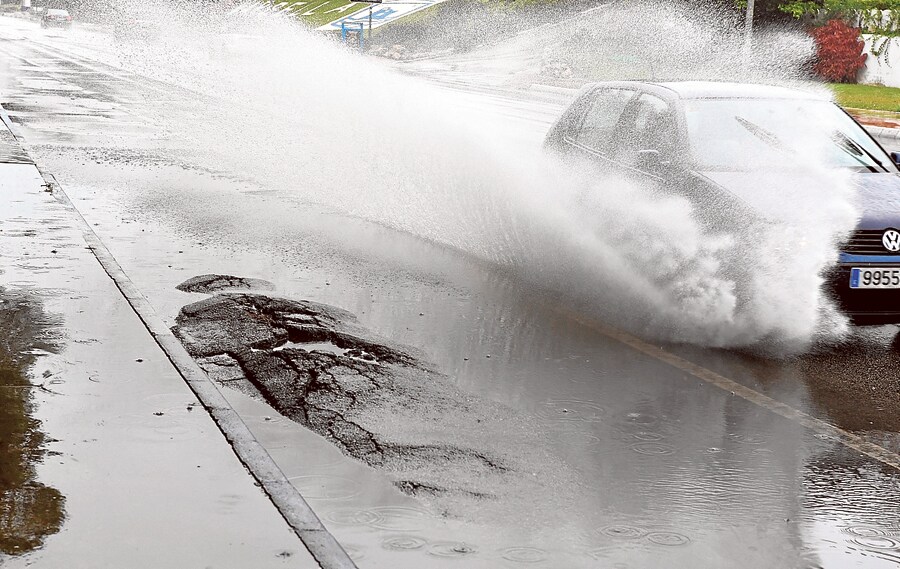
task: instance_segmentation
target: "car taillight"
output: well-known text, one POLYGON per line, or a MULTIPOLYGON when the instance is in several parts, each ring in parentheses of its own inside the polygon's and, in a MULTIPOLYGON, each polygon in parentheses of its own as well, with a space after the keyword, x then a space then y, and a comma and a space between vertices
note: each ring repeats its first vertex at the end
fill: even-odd
POLYGON ((72 17, 70 16, 68 16, 66 17, 67 21, 71 21, 72 19, 72 17))

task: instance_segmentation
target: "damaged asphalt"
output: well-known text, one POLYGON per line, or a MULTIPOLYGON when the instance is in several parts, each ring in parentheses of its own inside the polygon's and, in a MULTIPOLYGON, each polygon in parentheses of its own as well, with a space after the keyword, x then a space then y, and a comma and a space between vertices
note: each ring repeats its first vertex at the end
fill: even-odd
POLYGON ((202 407, 95 257, 86 242, 75 213, 58 194, 51 192, 33 164, 0 163, 0 303, 0 563, 4 568, 31 567, 278 567, 310 568, 319 566, 238 459, 230 445, 202 407), (248 523, 258 531, 251 540, 245 539, 248 523))
MULTIPOLYGON (((464 518, 471 501, 498 499, 527 479, 530 491, 547 493, 546 480, 558 480, 560 467, 533 451, 542 434, 528 425, 524 418, 510 409, 462 392, 428 363, 413 355, 413 350, 377 338, 358 324, 354 314, 328 305, 250 293, 222 293, 181 308, 173 332, 213 380, 265 401, 281 414, 323 436, 348 455, 386 473, 400 491, 434 504, 447 515, 464 518), (482 443, 491 433, 505 432, 504 452, 482 443), (397 426, 406 424, 420 425, 414 432, 397 426)), ((218 281, 243 286, 247 281, 234 277, 218 277, 218 281)))

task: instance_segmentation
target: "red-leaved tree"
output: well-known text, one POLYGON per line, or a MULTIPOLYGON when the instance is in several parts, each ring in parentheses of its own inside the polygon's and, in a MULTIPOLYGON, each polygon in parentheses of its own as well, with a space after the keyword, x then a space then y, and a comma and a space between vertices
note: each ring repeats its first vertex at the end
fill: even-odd
POLYGON ((859 70, 864 67, 867 56, 864 52, 865 45, 860 36, 860 30, 849 25, 845 21, 838 19, 832 19, 825 25, 814 30, 813 34, 817 47, 817 60, 814 71, 829 82, 855 83, 859 70))

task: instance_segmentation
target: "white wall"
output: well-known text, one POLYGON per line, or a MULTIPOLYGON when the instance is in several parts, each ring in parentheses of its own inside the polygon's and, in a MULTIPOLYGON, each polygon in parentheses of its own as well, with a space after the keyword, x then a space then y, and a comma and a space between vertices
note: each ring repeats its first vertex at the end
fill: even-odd
POLYGON ((871 36, 863 35, 866 42, 866 51, 869 55, 866 61, 866 66, 861 73, 860 78, 860 83, 878 83, 894 87, 900 87, 900 38, 894 38, 891 40, 892 44, 890 48, 890 65, 885 61, 885 57, 877 58, 871 53, 872 43, 871 36))

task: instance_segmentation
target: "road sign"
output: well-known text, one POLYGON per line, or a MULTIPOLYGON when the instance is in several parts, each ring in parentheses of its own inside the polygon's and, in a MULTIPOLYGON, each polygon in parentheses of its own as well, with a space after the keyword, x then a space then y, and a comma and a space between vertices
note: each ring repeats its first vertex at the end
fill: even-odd
POLYGON ((371 15, 372 27, 376 28, 437 4, 445 0, 427 0, 393 1, 381 1, 378 6, 367 7, 318 28, 320 30, 341 30, 343 21, 364 23, 368 25, 370 8, 372 12, 371 15))

